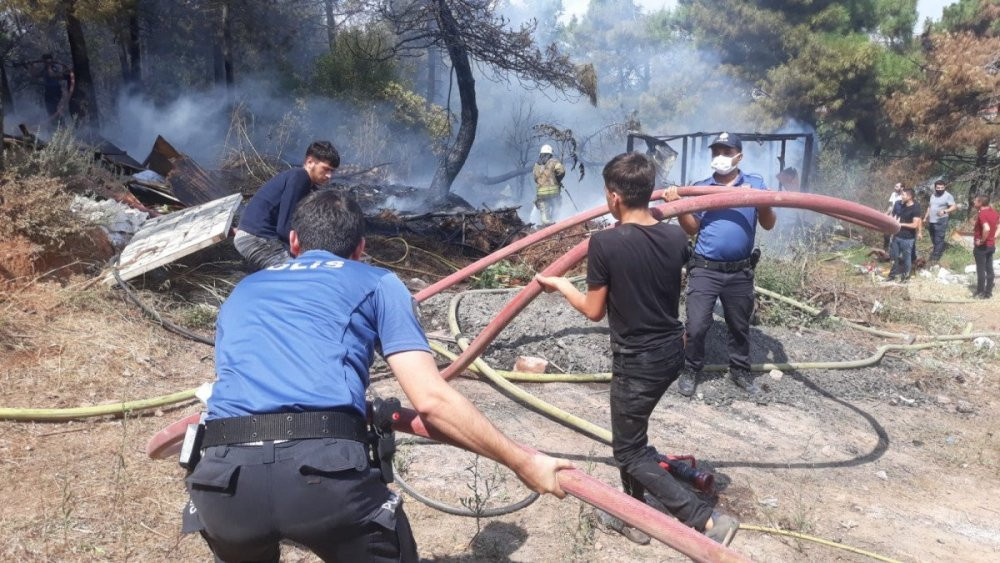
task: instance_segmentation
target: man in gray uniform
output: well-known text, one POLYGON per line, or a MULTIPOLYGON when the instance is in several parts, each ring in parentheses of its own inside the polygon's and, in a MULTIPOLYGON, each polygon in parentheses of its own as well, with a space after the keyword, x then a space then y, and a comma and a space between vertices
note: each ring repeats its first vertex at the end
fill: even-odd
POLYGON ((933 244, 933 248, 929 262, 933 264, 939 261, 946 247, 946 239, 949 223, 949 215, 957 209, 955 198, 946 190, 946 183, 942 178, 934 182, 934 192, 931 196, 922 222, 926 224, 933 244))

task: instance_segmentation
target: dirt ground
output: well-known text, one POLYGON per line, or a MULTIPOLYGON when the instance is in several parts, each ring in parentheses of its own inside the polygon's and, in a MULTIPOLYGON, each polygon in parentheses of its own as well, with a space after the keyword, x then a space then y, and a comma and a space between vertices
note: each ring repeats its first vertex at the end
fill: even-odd
MULTIPOLYGON (((785 371, 779 380, 763 372, 764 399, 752 402, 721 375, 702 383, 694 401, 670 391, 653 414, 650 438, 661 452, 693 455, 716 472, 720 495, 710 500, 747 523, 809 533, 900 560, 997 561, 1000 554, 1000 438, 996 351, 982 351, 965 341, 914 353, 890 353, 881 364, 866 369, 785 371)), ((186 499, 180 468, 172 461, 151 461, 143 453, 146 440, 165 425, 198 409, 191 403, 145 415, 58 423, 0 422, 0 558, 12 561, 209 561, 210 554, 200 538, 180 535, 180 511, 186 499)), ((148 321, 116 291, 86 286, 86 278, 74 278, 69 285, 46 282, 0 293, 0 403, 5 407, 63 407, 106 403, 163 395, 213 379, 213 349, 168 333, 148 321)), ((502 517, 480 519, 445 515, 406 497, 422 558, 443 561, 660 561, 685 559, 663 545, 637 546, 594 525, 591 508, 574 499, 542 498, 524 510, 502 517)), ((542 296, 503 333, 485 357, 496 367, 509 369, 517 355, 539 355, 567 372, 600 372, 609 369, 607 324, 588 322, 555 296, 542 296)), ((511 473, 445 445, 404 445, 398 457, 399 470, 413 487, 445 503, 495 506, 518 500, 526 493, 511 473)), ((582 469, 611 485, 619 484, 609 448, 519 405, 469 374, 454 383, 515 440, 572 460, 582 469)), ((832 325, 829 329, 755 327, 753 335, 753 362, 837 361, 867 357, 886 340, 832 325)), ((863 561, 864 557, 809 542, 743 530, 731 547, 758 561, 863 561)), ((534 394, 597 425, 609 427, 607 383, 522 384, 534 394)), ((910 303, 942 319, 938 332, 973 321, 976 331, 1000 330, 1000 301, 965 304, 910 303)), ((466 294, 458 311, 463 332, 474 336, 511 295, 466 294)), ((433 298, 422 306, 426 331, 442 331, 450 294, 433 298)), ((709 341, 709 362, 725 362, 725 327, 717 321, 709 341)), ((402 396, 391 377, 376 372, 373 394, 402 396)), ((310 555, 289 545, 284 551, 285 561, 314 561, 310 555)), ((937 292, 917 281, 910 291, 937 292)))

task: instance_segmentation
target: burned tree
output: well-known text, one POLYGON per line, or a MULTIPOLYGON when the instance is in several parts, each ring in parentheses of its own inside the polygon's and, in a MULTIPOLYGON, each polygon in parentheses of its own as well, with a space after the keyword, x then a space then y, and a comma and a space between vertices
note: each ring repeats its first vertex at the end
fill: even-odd
POLYGON ((907 81, 905 90, 894 93, 886 104, 887 113, 895 125, 909 136, 923 154, 938 162, 962 169, 971 166, 974 171, 969 192, 969 203, 978 194, 994 194, 1000 187, 1000 156, 993 147, 1000 135, 1000 37, 978 37, 969 33, 932 34, 927 40, 929 47, 923 76, 907 81))
POLYGON ((125 3, 121 12, 116 19, 115 23, 117 28, 120 63, 123 83, 131 90, 141 90, 142 76, 142 62, 140 40, 140 26, 137 2, 131 1, 125 3))
POLYGON ((461 106, 459 130, 441 161, 432 181, 431 190, 437 198, 446 194, 466 161, 476 135, 478 119, 473 61, 481 63, 481 69, 493 73, 496 79, 508 79, 513 76, 529 89, 551 86, 562 92, 573 90, 587 94, 596 105, 596 86, 592 80, 583 80, 580 76, 592 76, 592 72, 583 72, 552 44, 543 51, 533 41, 534 23, 522 25, 517 29, 510 28, 508 20, 497 14, 497 2, 492 0, 427 0, 402 3, 390 0, 372 1, 374 11, 391 26, 397 37, 396 43, 380 56, 416 56, 430 48, 439 47, 447 51, 455 76, 461 106))
POLYGON ((76 86, 69 101, 70 111, 72 115, 88 125, 98 127, 99 121, 96 100, 96 92, 91 72, 89 57, 82 23, 77 12, 78 8, 76 0, 64 0, 63 7, 65 14, 67 35, 75 76, 76 86))

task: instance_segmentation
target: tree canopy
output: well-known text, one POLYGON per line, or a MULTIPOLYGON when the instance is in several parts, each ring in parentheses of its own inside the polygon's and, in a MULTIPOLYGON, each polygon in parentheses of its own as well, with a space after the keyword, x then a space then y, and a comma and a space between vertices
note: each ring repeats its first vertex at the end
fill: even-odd
MULTIPOLYGON (((642 127, 647 132, 708 130, 735 126, 766 132, 782 127, 817 133, 823 149, 874 167, 912 161, 911 169, 962 176, 972 169, 990 171, 996 159, 1000 0, 960 0, 945 8, 940 22, 917 22, 916 0, 680 0, 675 9, 647 12, 634 0, 589 0, 585 11, 566 19, 562 0, 512 3, 508 0, 284 0, 265 2, 205 0, 165 3, 148 0, 8 0, 0 10, 0 111, 23 113, 40 106, 40 83, 25 66, 47 52, 74 70, 77 81, 70 108, 79 123, 99 128, 120 119, 115 112, 122 99, 139 98, 161 106, 194 92, 259 93, 262 88, 292 106, 300 100, 328 100, 345 109, 335 132, 360 131, 365 120, 379 123, 345 143, 369 143, 359 154, 374 155, 398 139, 421 137, 420 154, 405 170, 421 171, 437 196, 448 191, 478 143, 484 143, 483 159, 507 161, 507 170, 524 168, 525 148, 479 136, 480 106, 487 107, 490 132, 503 133, 516 120, 518 131, 572 131, 590 167, 621 149, 625 130, 642 127), (535 110, 522 111, 527 99, 535 110)), ((497 175, 478 162, 474 177, 497 175)), ((533 133, 516 135, 522 144, 541 140, 533 133)))

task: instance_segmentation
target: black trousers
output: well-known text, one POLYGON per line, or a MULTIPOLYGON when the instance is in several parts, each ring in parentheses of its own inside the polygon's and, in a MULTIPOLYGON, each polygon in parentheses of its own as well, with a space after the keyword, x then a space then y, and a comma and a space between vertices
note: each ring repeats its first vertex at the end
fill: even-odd
POLYGON ((750 321, 754 305, 754 271, 748 268, 735 272, 724 272, 697 267, 688 270, 686 301, 686 324, 687 340, 685 352, 687 368, 699 373, 704 368, 705 340, 713 321, 712 314, 716 300, 721 300, 725 321, 729 331, 729 365, 732 370, 750 371, 750 321))
POLYGON ((928 227, 932 241, 933 249, 930 258, 931 261, 939 261, 946 247, 946 236, 948 229, 949 223, 947 218, 939 218, 937 223, 928 223, 928 227))
POLYGON ((416 545, 399 497, 390 491, 382 481, 379 470, 371 468, 365 445, 353 440, 314 439, 256 446, 218 446, 207 448, 201 461, 186 480, 192 504, 204 528, 202 533, 218 561, 275 562, 279 560, 279 542, 284 539, 304 545, 325 561, 378 562, 417 561, 416 545))
POLYGON ((995 281, 995 277, 993 263, 993 259, 996 247, 992 247, 983 245, 974 247, 974 256, 976 265, 977 281, 977 293, 989 296, 991 297, 995 281))
POLYGON ((649 417, 671 383, 676 379, 683 364, 683 343, 679 338, 667 346, 637 354, 613 354, 613 374, 610 394, 613 456, 619 465, 624 491, 642 502, 646 489, 676 517, 687 525, 702 531, 712 512, 711 507, 659 465, 657 450, 648 444, 648 429, 649 417))

